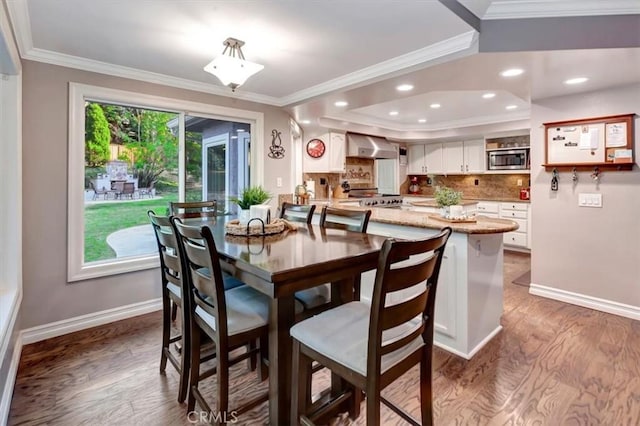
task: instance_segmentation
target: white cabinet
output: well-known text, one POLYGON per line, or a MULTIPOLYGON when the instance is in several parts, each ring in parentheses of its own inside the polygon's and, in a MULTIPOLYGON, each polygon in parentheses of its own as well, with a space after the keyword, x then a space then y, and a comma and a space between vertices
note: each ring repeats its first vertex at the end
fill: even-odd
POLYGON ((331 132, 329 135, 329 147, 328 151, 329 163, 329 172, 344 172, 346 169, 346 142, 344 134, 331 132))
POLYGON ((449 142, 443 143, 443 155, 444 169, 445 173, 452 174, 459 174, 464 173, 464 145, 462 141, 457 142, 449 142))
POLYGON ((431 144, 409 145, 408 148, 408 165, 407 174, 438 174, 443 172, 442 149, 442 145, 438 143, 431 144))
POLYGON ((479 201, 477 205, 477 214, 493 218, 500 218, 500 203, 496 202, 484 201, 479 201))
POLYGON ((512 203, 500 203, 500 217, 504 219, 509 219, 519 224, 519 228, 515 231, 509 232, 503 234, 503 241, 505 245, 523 248, 530 248, 529 239, 528 224, 529 208, 530 204, 514 202, 512 203))
POLYGON ((485 143, 482 139, 480 140, 464 141, 464 151, 465 173, 484 173, 486 168, 485 163, 486 154, 485 147, 485 143))
POLYGON ((485 153, 484 140, 472 140, 468 141, 450 142, 442 144, 442 155, 444 166, 444 172, 448 174, 484 173, 485 169, 484 162, 485 153))
POLYGON ((346 148, 345 135, 340 133, 330 132, 316 137, 325 143, 325 153, 319 158, 313 158, 307 154, 306 149, 303 152, 303 171, 307 173, 320 172, 344 172, 346 165, 346 148))

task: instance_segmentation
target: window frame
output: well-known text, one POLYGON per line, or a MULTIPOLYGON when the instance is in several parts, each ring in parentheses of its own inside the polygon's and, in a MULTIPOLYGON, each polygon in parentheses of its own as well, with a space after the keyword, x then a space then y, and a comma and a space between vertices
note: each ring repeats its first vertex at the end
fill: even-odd
POLYGON ((252 185, 257 185, 264 181, 263 143, 264 139, 264 114, 260 112, 226 107, 109 88, 69 82, 69 120, 68 181, 68 220, 67 281, 72 282, 159 267, 159 261, 156 253, 145 256, 132 257, 124 259, 115 259, 85 264, 84 259, 84 199, 85 101, 101 102, 161 110, 180 114, 178 159, 179 163, 179 196, 184 197, 185 138, 184 133, 184 114, 195 114, 225 120, 250 123, 252 137, 255 143, 251 152, 251 170, 250 179, 252 185))

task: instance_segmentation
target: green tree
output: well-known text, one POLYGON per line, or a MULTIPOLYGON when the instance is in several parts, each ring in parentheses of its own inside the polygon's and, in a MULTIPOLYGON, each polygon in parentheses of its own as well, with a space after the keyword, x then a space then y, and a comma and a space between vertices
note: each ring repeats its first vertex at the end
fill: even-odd
MULTIPOLYGON (((176 114, 159 111, 119 105, 102 104, 108 122, 113 143, 124 145, 133 155, 133 170, 138 178, 138 186, 143 187, 148 187, 157 182, 158 178, 166 171, 171 171, 177 169, 178 155, 178 137, 172 133, 168 123, 176 118, 176 114)), ((130 157, 126 156, 123 159, 128 161, 130 157)))
POLYGON ((85 162, 88 167, 96 167, 104 165, 110 158, 110 151, 109 146, 111 137, 109 128, 109 124, 100 105, 95 103, 88 103, 86 107, 85 117, 85 162))
POLYGON ((178 139, 171 131, 168 122, 176 118, 176 114, 158 111, 136 108, 131 108, 130 112, 129 129, 125 138, 125 146, 134 154, 134 168, 138 178, 138 184, 142 187, 148 187, 157 181, 160 175, 166 171, 176 169, 178 165, 178 139))

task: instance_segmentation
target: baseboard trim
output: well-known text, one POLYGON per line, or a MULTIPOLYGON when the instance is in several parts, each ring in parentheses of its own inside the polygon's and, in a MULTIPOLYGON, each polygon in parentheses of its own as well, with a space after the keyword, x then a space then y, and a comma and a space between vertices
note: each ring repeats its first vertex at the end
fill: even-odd
POLYGON ((464 359, 469 360, 504 328, 499 324, 494 330, 473 348, 470 352, 466 353, 453 348, 445 344, 443 344, 434 340, 433 344, 437 347, 460 357, 464 359))
POLYGON ((534 295, 564 302, 596 310, 628 318, 636 320, 640 320, 640 307, 636 306, 628 305, 604 299, 597 298, 577 293, 531 283, 529 293, 534 295))
POLYGON ((22 330, 22 344, 25 345, 38 342, 43 340, 94 327, 160 310, 163 306, 160 298, 111 309, 80 316, 44 325, 22 330))

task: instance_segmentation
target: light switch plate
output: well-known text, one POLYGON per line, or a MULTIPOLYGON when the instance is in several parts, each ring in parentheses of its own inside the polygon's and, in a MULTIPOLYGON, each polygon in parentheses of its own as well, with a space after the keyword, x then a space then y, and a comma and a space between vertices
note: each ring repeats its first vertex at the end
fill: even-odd
POLYGON ((579 193, 579 198, 578 203, 580 207, 587 207, 602 208, 602 194, 584 193, 579 193))

